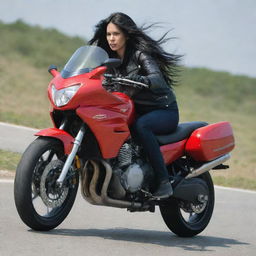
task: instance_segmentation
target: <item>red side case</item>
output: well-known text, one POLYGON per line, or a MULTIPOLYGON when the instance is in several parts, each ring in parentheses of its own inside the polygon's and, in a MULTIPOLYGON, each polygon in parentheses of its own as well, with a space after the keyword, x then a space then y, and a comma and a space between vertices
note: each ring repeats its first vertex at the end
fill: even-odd
POLYGON ((211 124, 207 126, 198 129, 193 132, 187 142, 185 149, 187 154, 191 156, 194 160, 199 161, 210 161, 219 157, 229 152, 233 149, 235 145, 233 133, 232 128, 229 122, 218 122, 220 123, 211 124))

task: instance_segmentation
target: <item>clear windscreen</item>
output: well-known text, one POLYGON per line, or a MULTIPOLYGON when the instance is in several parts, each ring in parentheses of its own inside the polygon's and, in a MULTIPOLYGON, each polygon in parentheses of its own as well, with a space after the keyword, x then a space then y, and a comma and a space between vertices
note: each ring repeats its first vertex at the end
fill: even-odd
POLYGON ((61 72, 62 78, 66 78, 78 75, 89 72, 97 67, 101 66, 109 57, 106 51, 99 47, 95 46, 85 46, 78 48, 72 56, 64 67, 64 68, 61 72))

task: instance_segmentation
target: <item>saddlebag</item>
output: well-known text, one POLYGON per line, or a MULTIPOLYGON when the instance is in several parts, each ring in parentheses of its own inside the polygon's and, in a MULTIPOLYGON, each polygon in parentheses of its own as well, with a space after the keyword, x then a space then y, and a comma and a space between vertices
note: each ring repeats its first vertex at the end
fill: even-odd
POLYGON ((232 128, 229 122, 217 122, 219 123, 212 124, 196 129, 191 135, 186 144, 185 149, 187 154, 197 161, 210 161, 215 159, 229 152, 233 149, 235 145, 233 133, 232 128))

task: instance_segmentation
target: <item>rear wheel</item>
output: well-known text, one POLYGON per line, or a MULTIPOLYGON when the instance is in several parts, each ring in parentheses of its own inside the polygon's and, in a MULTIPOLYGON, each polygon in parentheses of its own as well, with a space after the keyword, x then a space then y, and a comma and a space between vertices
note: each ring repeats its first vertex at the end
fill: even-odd
POLYGON ((160 208, 161 214, 166 224, 171 231, 177 235, 181 237, 190 237, 194 236, 198 234, 204 230, 208 224, 211 218, 213 212, 214 206, 214 188, 212 180, 209 172, 208 172, 201 175, 196 178, 201 178, 207 185, 209 191, 209 195, 207 200, 202 200, 202 202, 196 205, 191 203, 185 203, 175 199, 172 199, 164 204, 159 206, 160 208))
POLYGON ((79 174, 73 167, 68 171, 67 178, 61 188, 59 187, 56 182, 64 165, 65 157, 63 150, 63 146, 61 142, 52 138, 41 137, 35 140, 27 149, 24 153, 17 168, 16 173, 14 187, 14 194, 16 207, 19 214, 24 223, 34 230, 49 230, 58 226, 66 217, 70 211, 75 200, 79 182, 79 174))

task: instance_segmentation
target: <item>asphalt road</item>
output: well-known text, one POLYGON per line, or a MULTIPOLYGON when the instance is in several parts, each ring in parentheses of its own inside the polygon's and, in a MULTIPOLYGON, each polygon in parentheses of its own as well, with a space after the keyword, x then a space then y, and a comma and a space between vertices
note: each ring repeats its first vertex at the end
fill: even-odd
POLYGON ((0 149, 2 149, 20 153, 23 153, 27 146, 36 138, 34 135, 38 130, 21 126, 11 125, 13 124, 8 124, 0 122, 0 149))
MULTIPOLYGON (((100 255, 122 256, 129 255, 176 255, 199 255, 238 256, 250 256, 255 255, 256 247, 256 192, 216 188, 216 203, 214 213, 211 221, 207 228, 199 235, 193 238, 180 238, 171 233, 165 225, 158 210, 154 213, 130 213, 125 210, 91 205, 82 199, 79 191, 75 204, 69 216, 58 228, 49 232, 36 232, 29 229, 20 219, 16 211, 13 198, 13 181, 0 179, 0 256, 18 255, 22 256, 47 255, 100 255)), ((18 129, 14 126, 8 127, 0 123, 0 148, 23 152, 25 146, 33 139, 32 130, 26 128, 18 129), (22 142, 22 131, 23 130, 26 141, 22 142), (19 149, 11 148, 19 143, 19 149), (16 130, 15 135, 11 133, 11 129, 16 130), (3 134, 9 134, 7 138, 3 138, 3 134), (6 147, 2 142, 7 142, 6 147)))
POLYGON ((92 206, 82 199, 79 191, 77 199, 73 208, 70 214, 64 222, 57 228, 49 232, 34 232, 22 223, 16 211, 13 198, 13 183, 0 182, 0 256, 18 255, 21 256, 48 255, 74 255, 109 255, 113 256, 138 255, 173 255, 177 256, 192 255, 202 255, 249 256, 255 255, 256 247, 256 217, 255 219, 256 206, 255 201, 256 197, 256 193, 243 192, 232 190, 216 189, 216 207, 211 221, 207 228, 200 235, 193 238, 179 238, 169 231, 165 225, 158 210, 154 213, 130 213, 122 209, 117 209, 100 206, 92 206))

